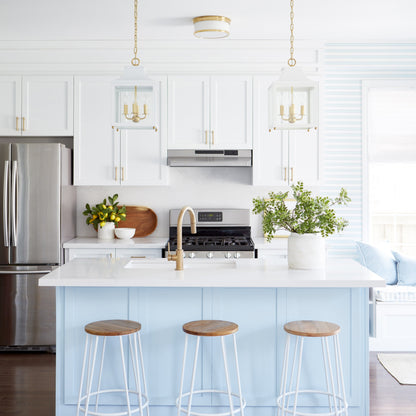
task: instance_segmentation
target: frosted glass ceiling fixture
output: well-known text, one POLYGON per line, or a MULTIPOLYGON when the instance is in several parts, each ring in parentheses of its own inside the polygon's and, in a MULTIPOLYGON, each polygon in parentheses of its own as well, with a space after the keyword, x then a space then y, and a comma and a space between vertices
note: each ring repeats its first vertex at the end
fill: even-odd
POLYGON ((193 18, 194 30, 194 36, 200 38, 212 39, 228 37, 230 33, 230 26, 231 20, 227 17, 223 16, 211 15, 205 16, 200 16, 193 18))
POLYGON ((296 66, 296 60, 294 57, 294 0, 290 0, 290 57, 288 60, 288 67, 282 69, 279 80, 274 82, 269 88, 269 131, 276 130, 305 129, 317 128, 318 92, 318 83, 307 78, 302 70, 296 66))
POLYGON ((125 128, 152 128, 157 132, 157 127, 153 125, 153 121, 156 110, 156 96, 158 88, 156 83, 149 78, 144 69, 140 64, 140 60, 137 56, 138 49, 137 42, 138 0, 134 0, 134 47, 133 51, 134 55, 131 61, 131 65, 125 67, 121 77, 115 82, 116 108, 116 127, 125 128))

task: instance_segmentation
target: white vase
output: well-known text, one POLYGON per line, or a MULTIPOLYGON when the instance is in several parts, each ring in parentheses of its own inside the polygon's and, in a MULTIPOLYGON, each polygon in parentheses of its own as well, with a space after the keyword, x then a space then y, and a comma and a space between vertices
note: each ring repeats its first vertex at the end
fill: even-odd
POLYGON ((325 248, 325 239, 319 234, 308 233, 304 234, 291 233, 288 239, 288 266, 292 269, 321 269, 325 268, 326 253, 325 248))
POLYGON ((113 239, 114 237, 114 232, 115 226, 114 222, 107 222, 103 225, 105 226, 98 225, 98 239, 106 239, 104 240, 113 239))

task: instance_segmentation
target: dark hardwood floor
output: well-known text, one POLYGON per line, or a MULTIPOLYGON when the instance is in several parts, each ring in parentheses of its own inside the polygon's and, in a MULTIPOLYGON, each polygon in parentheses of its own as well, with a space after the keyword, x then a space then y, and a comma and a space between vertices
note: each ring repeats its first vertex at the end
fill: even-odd
MULTIPOLYGON (((55 386, 55 355, 47 353, 21 353, 0 352, 0 416, 54 416, 55 386)), ((409 416, 416 415, 416 386, 403 386, 390 376, 377 360, 376 353, 370 353, 370 416, 409 416)))

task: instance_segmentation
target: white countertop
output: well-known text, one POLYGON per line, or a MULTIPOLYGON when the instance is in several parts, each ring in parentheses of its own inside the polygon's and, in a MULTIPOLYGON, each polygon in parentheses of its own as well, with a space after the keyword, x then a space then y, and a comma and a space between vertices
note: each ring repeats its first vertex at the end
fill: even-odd
MULTIPOLYGON (((63 244, 63 248, 68 249, 73 249, 78 248, 83 249, 92 248, 90 249, 99 248, 164 248, 168 239, 167 235, 166 237, 150 237, 136 238, 124 240, 117 239, 107 240, 102 240, 95 237, 81 237, 75 238, 63 244)), ((287 250, 287 238, 276 238, 269 242, 264 238, 260 237, 261 238, 252 238, 256 249, 277 250, 287 250)))
POLYGON ((161 249, 165 247, 168 237, 148 237, 128 239, 117 239, 105 240, 99 239, 95 237, 84 237, 82 238, 75 238, 63 244, 63 248, 68 249, 76 249, 74 248, 84 249, 91 248, 89 249, 104 248, 140 248, 144 249, 148 248, 161 249))
POLYGON ((360 287, 380 287, 385 285, 385 281, 353 260, 347 259, 329 259, 325 270, 294 270, 288 269, 286 260, 278 259, 240 259, 236 261, 220 261, 200 259, 185 259, 185 271, 175 271, 175 262, 169 262, 165 259, 146 259, 132 260, 124 259, 76 259, 58 268, 39 280, 39 286, 125 287, 266 287, 329 287, 333 288, 360 287), (138 268, 124 268, 129 261, 138 264, 138 268))

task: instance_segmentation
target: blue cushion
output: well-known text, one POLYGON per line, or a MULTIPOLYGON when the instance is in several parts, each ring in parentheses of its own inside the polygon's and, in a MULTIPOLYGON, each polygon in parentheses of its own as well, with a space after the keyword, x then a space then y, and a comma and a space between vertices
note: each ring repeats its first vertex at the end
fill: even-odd
POLYGON ((416 286, 416 259, 406 256, 396 252, 392 252, 394 256, 397 261, 397 267, 398 285, 416 286))
POLYGON ((386 280, 386 284, 392 285, 397 283, 396 260, 391 251, 386 249, 379 248, 372 245, 360 242, 356 242, 360 263, 378 275, 386 280))

